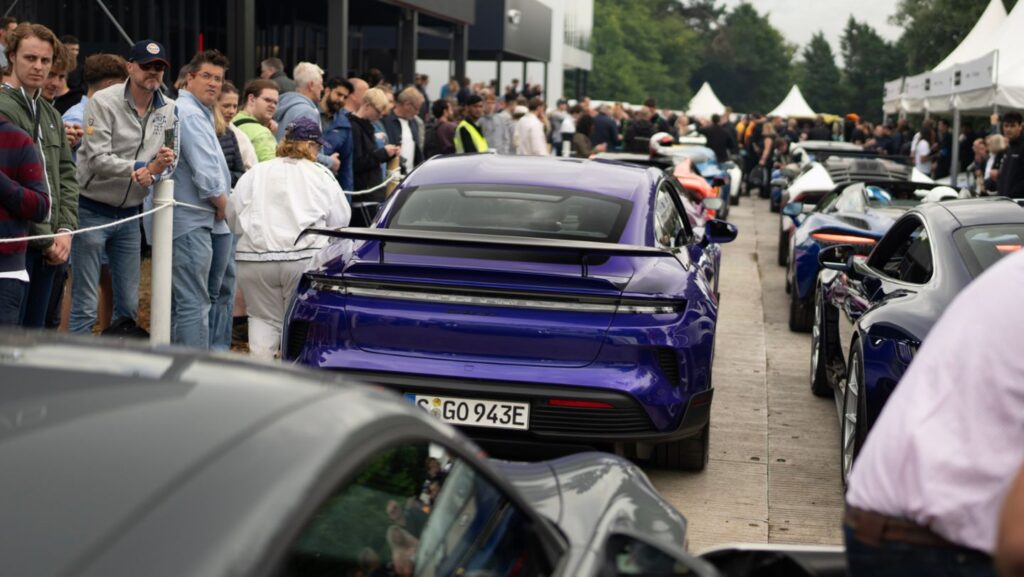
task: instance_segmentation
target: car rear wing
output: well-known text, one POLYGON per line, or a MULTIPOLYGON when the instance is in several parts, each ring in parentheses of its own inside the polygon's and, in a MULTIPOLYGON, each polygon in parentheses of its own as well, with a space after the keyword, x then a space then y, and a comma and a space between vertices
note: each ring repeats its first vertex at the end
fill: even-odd
POLYGON ((594 257, 624 256, 629 257, 675 257, 671 251, 651 247, 587 241, 474 234, 402 229, 360 228, 354 227, 331 229, 310 227, 304 230, 295 241, 309 234, 349 239, 380 242, 379 261, 384 263, 384 245, 390 242, 408 244, 507 250, 524 250, 575 255, 580 259, 582 277, 588 277, 588 260, 594 257))

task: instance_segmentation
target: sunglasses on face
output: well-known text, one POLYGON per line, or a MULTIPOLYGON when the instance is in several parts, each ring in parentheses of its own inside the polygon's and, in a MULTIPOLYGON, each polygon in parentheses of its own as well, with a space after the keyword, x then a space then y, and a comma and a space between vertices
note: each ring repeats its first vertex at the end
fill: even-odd
POLYGON ((151 62, 147 63, 138 65, 143 70, 149 72, 161 72, 165 71, 167 67, 164 63, 160 62, 151 62))

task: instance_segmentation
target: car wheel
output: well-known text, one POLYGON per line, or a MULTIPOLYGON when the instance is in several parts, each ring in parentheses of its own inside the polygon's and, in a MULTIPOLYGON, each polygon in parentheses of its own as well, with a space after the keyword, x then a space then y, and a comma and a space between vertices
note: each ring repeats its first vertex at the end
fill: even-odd
POLYGON ((854 344, 847 372, 846 385, 844 389, 841 425, 840 450, 842 481, 846 488, 853 464, 863 444, 865 433, 865 403, 863 399, 863 378, 862 353, 858 342, 854 344))
POLYGON ((698 435, 674 441, 659 444, 655 446, 651 458, 652 464, 656 467, 675 470, 692 471, 702 471, 708 462, 709 455, 710 419, 698 435))
POLYGON ((789 328, 795 332, 810 332, 813 320, 814 311, 807 299, 801 299, 795 286, 791 286, 790 291, 790 303, 789 328))
POLYGON ((786 266, 788 263, 788 248, 789 240, 787 232, 783 229, 782 229, 780 224, 780 230, 778 240, 778 245, 777 264, 780 266, 786 266))
POLYGON ((828 330, 826 325, 827 321, 823 296, 823 288, 819 285, 815 292, 814 319, 811 332, 810 388, 813 394, 820 397, 827 397, 833 394, 832 386, 829 382, 827 368, 830 360, 827 336, 828 330))

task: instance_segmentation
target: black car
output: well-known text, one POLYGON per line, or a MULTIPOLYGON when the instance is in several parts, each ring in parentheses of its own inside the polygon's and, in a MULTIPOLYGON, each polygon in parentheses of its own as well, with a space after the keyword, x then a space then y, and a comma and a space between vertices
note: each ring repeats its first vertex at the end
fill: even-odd
POLYGON ((834 396, 841 426, 841 462, 844 481, 868 432, 934 323, 954 297, 971 281, 1004 255, 1021 249, 1024 239, 1024 210, 1008 198, 988 198, 924 203, 905 213, 892 226, 866 258, 858 257, 852 245, 837 245, 822 249, 818 256, 823 268, 816 285, 810 368, 811 390, 818 396, 834 396))
MULTIPOLYGON (((713 564, 684 553, 686 520, 657 494, 642 471, 626 460, 600 453, 584 453, 538 463, 495 463, 453 428, 385 390, 345 382, 334 375, 170 349, 155 352, 106 340, 56 340, 52 337, 0 334, 0 520, 0 574, 15 576, 342 576, 358 574, 433 575, 571 575, 670 574, 719 575, 713 564)), ((786 551, 757 548, 714 552, 710 557, 731 575, 747 575, 746 563, 800 564, 811 568, 800 575, 842 575, 842 550, 786 551)))

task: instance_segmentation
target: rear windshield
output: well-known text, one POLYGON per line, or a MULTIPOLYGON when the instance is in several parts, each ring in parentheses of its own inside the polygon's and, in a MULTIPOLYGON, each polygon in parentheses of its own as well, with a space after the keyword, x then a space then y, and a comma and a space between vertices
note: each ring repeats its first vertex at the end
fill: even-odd
POLYGON ((985 225, 962 229, 956 233, 957 243, 969 269, 976 277, 1001 258, 1019 250, 1024 246, 1024 225, 985 225))
POLYGON ((626 200, 586 192, 536 187, 467 186, 422 187, 406 191, 389 223, 389 228, 445 231, 494 235, 593 241, 618 243, 632 209, 632 203, 626 200))

